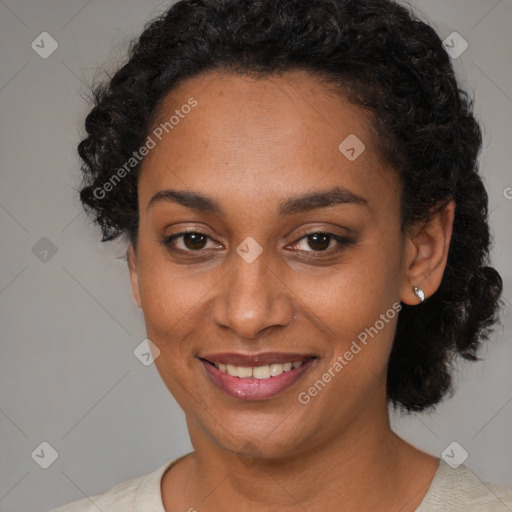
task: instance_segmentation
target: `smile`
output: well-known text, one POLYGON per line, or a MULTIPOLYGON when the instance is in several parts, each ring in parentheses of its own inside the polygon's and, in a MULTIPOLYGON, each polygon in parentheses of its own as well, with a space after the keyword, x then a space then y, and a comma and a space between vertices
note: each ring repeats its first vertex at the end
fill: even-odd
POLYGON ((238 366, 222 363, 216 363, 215 365, 220 371, 235 377, 244 378, 266 379, 278 376, 293 369, 300 368, 304 362, 301 361, 296 361, 292 362, 287 362, 283 364, 279 363, 275 363, 267 365, 252 367, 238 366))
POLYGON ((263 400, 272 398, 285 391, 295 384, 312 365, 317 357, 295 354, 266 353, 268 354, 245 355, 237 354, 221 354, 201 357, 199 359, 203 366, 210 381, 217 387, 232 397, 243 400, 263 400))

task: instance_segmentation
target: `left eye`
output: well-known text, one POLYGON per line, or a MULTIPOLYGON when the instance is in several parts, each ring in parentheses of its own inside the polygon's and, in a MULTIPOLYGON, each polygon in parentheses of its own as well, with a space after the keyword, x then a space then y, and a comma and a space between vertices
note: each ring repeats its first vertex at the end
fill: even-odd
POLYGON ((333 252, 352 242, 350 240, 342 236, 336 235, 332 233, 318 232, 313 232, 305 235, 292 245, 294 246, 298 246, 302 243, 306 244, 314 250, 310 251, 306 249, 298 247, 301 251, 310 252, 333 252), (333 250, 327 250, 331 244, 332 240, 342 247, 338 247, 333 250))

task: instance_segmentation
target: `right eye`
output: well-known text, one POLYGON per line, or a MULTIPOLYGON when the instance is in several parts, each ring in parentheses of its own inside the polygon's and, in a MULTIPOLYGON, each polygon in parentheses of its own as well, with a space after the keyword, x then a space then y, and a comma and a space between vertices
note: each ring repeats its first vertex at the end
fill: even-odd
POLYGON ((205 250, 205 246, 208 240, 212 240, 209 236, 204 233, 196 231, 188 231, 165 237, 161 242, 165 246, 171 251, 177 253, 198 253, 205 250))

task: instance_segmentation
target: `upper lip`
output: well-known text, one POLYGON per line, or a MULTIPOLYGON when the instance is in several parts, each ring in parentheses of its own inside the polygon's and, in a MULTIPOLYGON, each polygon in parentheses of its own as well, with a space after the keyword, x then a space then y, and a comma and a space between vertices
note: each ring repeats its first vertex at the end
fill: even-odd
POLYGON ((274 363, 279 363, 281 364, 289 362, 305 361, 307 359, 313 358, 314 356, 305 354, 274 352, 267 352, 263 353, 250 354, 234 353, 224 353, 208 354, 200 357, 200 358, 219 365, 221 363, 244 367, 255 367, 262 366, 274 363))

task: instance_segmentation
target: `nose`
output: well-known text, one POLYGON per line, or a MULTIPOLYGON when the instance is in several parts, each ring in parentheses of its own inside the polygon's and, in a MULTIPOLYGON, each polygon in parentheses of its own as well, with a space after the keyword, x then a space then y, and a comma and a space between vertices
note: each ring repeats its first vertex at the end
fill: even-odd
POLYGON ((215 325, 230 329, 240 338, 254 340, 260 337, 264 331, 269 330, 273 327, 289 325, 294 315, 292 293, 276 270, 271 268, 264 252, 254 261, 249 263, 235 253, 233 259, 232 267, 225 279, 222 280, 218 295, 214 298, 212 306, 211 317, 215 325))

